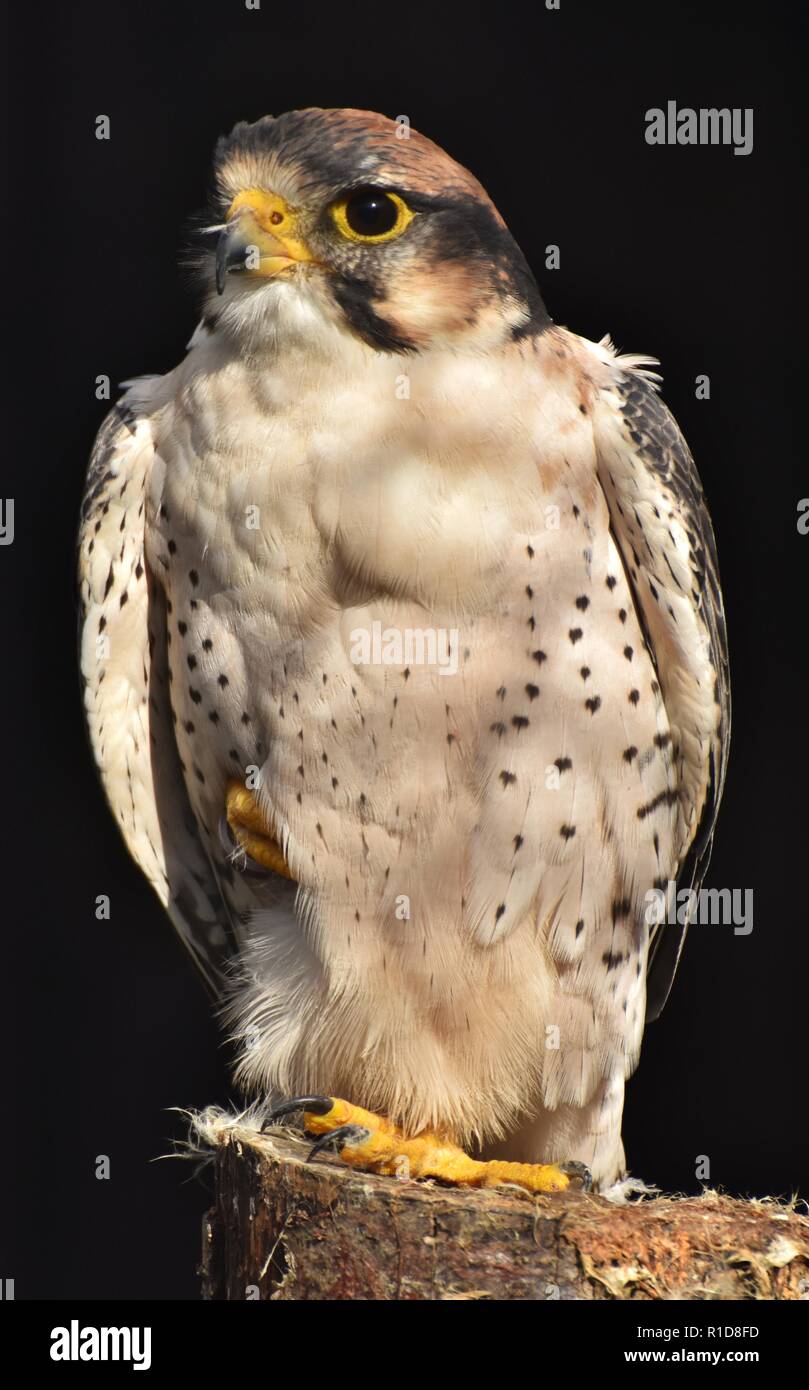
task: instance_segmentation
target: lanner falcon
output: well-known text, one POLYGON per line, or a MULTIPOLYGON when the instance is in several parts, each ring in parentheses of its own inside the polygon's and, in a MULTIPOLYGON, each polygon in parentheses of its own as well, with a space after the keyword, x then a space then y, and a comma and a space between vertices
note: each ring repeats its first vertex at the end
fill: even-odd
POLYGON ((727 755, 729 699, 725 629, 712 526, 689 449, 657 393, 648 364, 553 325, 527 263, 481 184, 433 143, 402 123, 359 110, 304 110, 237 126, 215 149, 216 208, 195 264, 205 308, 184 360, 166 376, 135 379, 105 420, 91 455, 81 530, 82 667, 89 732, 108 799, 131 852, 161 899, 240 1043, 237 1080, 277 1117, 300 1106, 306 1128, 354 1167, 484 1185, 511 1180, 537 1192, 614 1183, 626 1170, 620 1131, 625 1081, 637 1062, 645 1020, 660 1011, 676 968, 684 927, 650 925, 649 894, 673 880, 698 888, 709 856, 727 755))

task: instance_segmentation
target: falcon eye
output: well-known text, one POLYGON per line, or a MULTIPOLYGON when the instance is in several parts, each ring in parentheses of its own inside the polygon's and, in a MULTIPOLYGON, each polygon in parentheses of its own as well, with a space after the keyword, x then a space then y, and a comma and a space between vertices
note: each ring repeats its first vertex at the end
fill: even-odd
POLYGON ((402 233, 415 215, 400 196, 394 193, 370 187, 356 190, 339 200, 331 209, 332 217, 341 233, 349 239, 364 243, 377 243, 393 239, 402 233))
POLYGON ((399 215, 399 210, 393 199, 386 194, 370 190, 359 190, 347 201, 345 209, 346 222, 354 233, 365 238, 388 235, 395 226, 399 215))

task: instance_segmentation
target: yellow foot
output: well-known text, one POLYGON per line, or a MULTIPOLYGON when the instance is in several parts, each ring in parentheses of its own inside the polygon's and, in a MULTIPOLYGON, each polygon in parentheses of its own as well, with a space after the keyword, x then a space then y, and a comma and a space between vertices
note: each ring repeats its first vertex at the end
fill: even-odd
POLYGON ((283 853, 264 817, 259 804, 253 793, 239 781, 234 779, 228 782, 226 790, 226 815, 227 821, 239 845, 251 858, 264 867, 289 879, 292 875, 283 853))
POLYGON ((306 1131, 320 1137, 309 1155, 310 1159, 326 1148, 335 1148, 341 1162, 358 1169, 403 1178, 434 1178, 448 1183, 478 1187, 493 1187, 513 1183, 532 1192, 550 1193, 589 1188, 592 1180, 589 1171, 582 1163, 550 1164, 530 1164, 502 1161, 479 1161, 472 1158, 456 1145, 433 1133, 424 1133, 409 1139, 390 1121, 362 1108, 332 1097, 310 1096, 291 1100, 275 1108, 266 1118, 263 1128, 284 1116, 302 1109, 306 1131))

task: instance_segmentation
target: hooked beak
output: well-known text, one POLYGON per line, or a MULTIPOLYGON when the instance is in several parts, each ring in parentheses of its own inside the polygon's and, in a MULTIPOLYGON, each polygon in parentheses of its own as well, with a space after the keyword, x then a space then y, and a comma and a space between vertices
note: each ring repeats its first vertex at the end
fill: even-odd
POLYGON ((228 210, 224 227, 219 236, 216 253, 216 287, 220 296, 224 291, 227 274, 232 271, 265 278, 276 277, 301 263, 312 262, 313 258, 307 246, 296 235, 296 214, 282 198, 260 189, 251 189, 238 194, 228 210))

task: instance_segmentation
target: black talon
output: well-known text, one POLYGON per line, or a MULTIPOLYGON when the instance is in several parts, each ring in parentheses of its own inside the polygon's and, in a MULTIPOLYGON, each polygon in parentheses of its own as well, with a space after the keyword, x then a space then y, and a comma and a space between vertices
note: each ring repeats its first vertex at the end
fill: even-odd
POLYGON ((591 1170, 584 1163, 577 1161, 570 1161, 560 1165, 561 1171, 573 1177, 577 1177, 581 1179, 581 1190, 585 1192, 591 1191, 593 1182, 591 1170))
POLYGON ((321 1152, 332 1148, 336 1150, 345 1146, 353 1147, 365 1142, 370 1136, 371 1131, 365 1127, 355 1124, 347 1124, 338 1127, 320 1137, 308 1154, 307 1161, 311 1162, 321 1152))
POLYGON ((275 1107, 264 1117, 261 1127, 262 1133, 276 1120, 286 1115, 299 1111, 308 1111, 316 1115, 325 1115, 333 1106, 334 1102, 332 1098, 324 1096, 307 1096, 293 1098, 275 1107))

